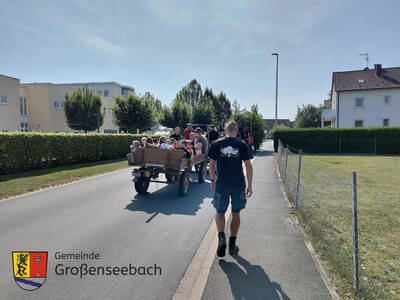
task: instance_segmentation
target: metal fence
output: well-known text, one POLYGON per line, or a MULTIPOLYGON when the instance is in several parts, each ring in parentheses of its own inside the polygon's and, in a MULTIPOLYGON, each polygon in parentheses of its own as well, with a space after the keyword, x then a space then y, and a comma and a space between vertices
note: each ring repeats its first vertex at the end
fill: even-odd
POLYGON ((357 184, 357 178, 363 174, 349 173, 347 179, 332 173, 311 162, 302 151, 283 145, 279 140, 278 153, 278 168, 289 199, 294 204, 298 216, 312 240, 315 247, 329 263, 330 267, 346 282, 352 284, 345 284, 344 288, 360 299, 400 299, 400 196, 383 193, 364 185, 357 184))

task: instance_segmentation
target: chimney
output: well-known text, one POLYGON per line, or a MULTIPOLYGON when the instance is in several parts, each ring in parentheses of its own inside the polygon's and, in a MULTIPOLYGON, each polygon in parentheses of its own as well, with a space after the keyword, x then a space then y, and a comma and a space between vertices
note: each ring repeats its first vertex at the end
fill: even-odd
POLYGON ((375 64, 374 67, 375 71, 375 75, 378 77, 381 77, 382 75, 382 65, 380 64, 375 64))

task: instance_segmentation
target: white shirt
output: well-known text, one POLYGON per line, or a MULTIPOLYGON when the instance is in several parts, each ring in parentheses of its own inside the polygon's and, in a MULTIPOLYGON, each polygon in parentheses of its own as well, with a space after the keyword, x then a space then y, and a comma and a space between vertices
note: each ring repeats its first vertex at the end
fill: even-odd
POLYGON ((160 143, 160 149, 172 149, 173 147, 173 146, 166 143, 162 143, 161 145, 160 143))

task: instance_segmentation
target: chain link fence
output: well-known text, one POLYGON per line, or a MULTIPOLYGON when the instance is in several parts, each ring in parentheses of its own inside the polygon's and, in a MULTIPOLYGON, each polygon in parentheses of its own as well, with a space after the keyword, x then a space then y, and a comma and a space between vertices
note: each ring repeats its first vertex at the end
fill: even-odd
POLYGON ((343 280, 345 292, 339 293, 350 298, 354 296, 359 299, 400 299, 400 196, 381 192, 364 185, 353 184, 351 173, 345 178, 332 173, 309 161, 306 155, 299 150, 283 145, 279 140, 277 160, 279 171, 289 199, 294 204, 299 219, 312 240, 315 247, 329 263, 329 267, 343 280), (353 201, 357 204, 355 213, 359 231, 355 231, 353 201), (354 247, 358 241, 358 248, 354 247), (356 187, 355 194, 352 188, 356 187))

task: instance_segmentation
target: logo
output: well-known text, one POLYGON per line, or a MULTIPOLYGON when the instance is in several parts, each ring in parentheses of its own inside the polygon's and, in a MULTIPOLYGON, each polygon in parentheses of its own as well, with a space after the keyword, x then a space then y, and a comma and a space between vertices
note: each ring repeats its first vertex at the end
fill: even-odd
POLYGON ((16 252, 12 251, 13 269, 13 275, 14 279, 18 286, 25 290, 33 291, 41 287, 44 283, 46 279, 47 271, 47 260, 48 252, 34 252, 30 251, 20 252, 16 252))
POLYGON ((223 157, 238 157, 239 155, 239 149, 231 147, 232 146, 228 146, 224 148, 223 148, 220 150, 222 158, 223 157))

